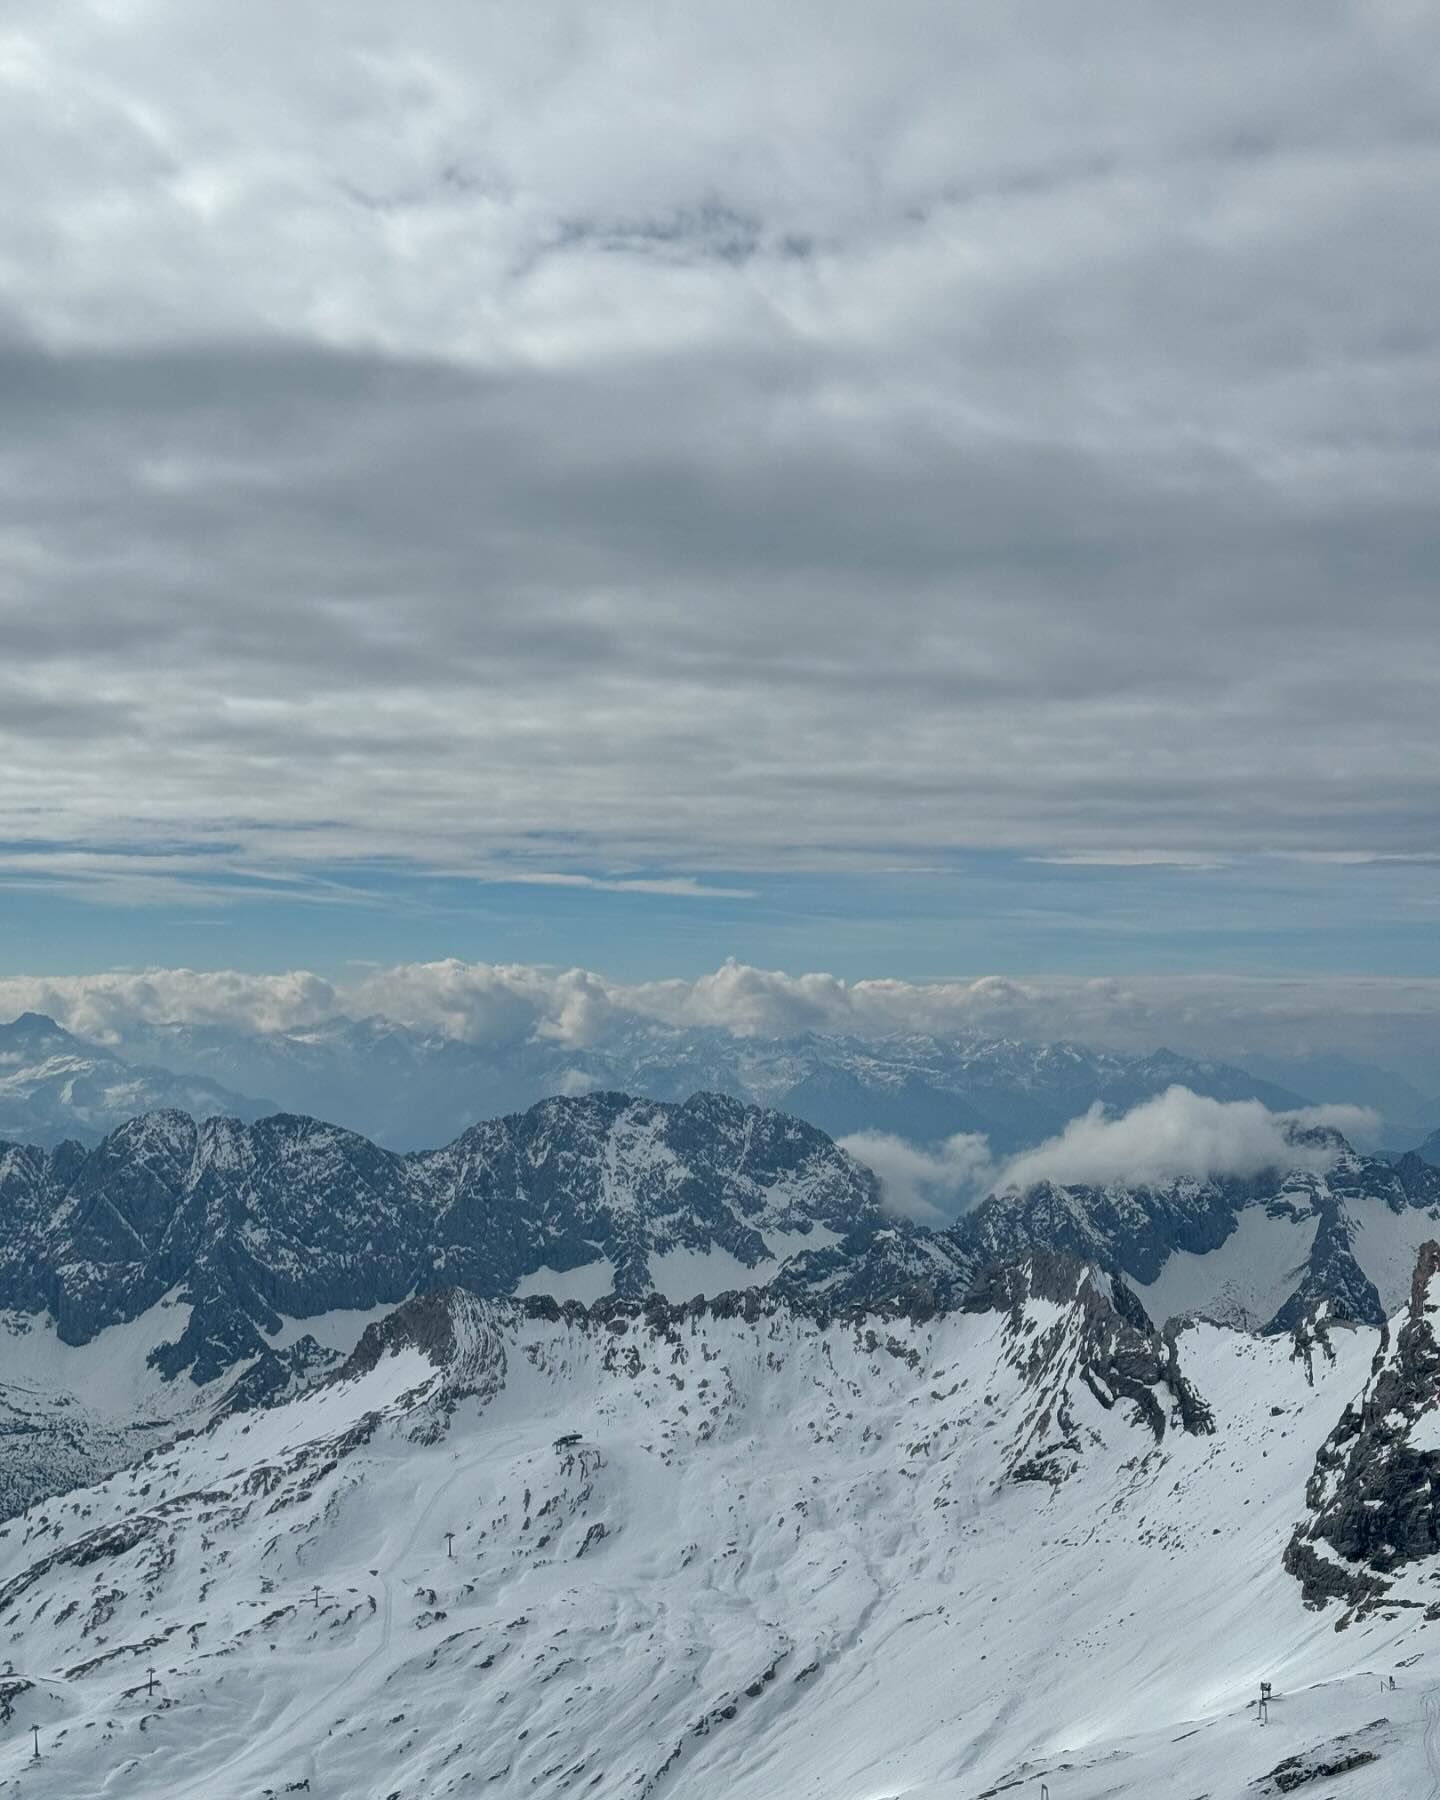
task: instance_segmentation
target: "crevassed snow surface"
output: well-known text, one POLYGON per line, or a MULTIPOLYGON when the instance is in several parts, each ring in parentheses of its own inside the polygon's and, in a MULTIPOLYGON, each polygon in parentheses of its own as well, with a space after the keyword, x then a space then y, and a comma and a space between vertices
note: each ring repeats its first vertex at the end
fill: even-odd
POLYGON ((1315 1356, 1314 1388, 1286 1345, 1201 1325, 1181 1334, 1182 1365, 1216 1412, 1216 1435, 1151 1437, 1123 1403, 1107 1411, 1073 1373, 1072 1314, 1058 1306, 825 1331, 782 1310, 753 1324, 708 1316, 664 1330, 527 1320, 518 1308, 469 1302, 448 1379, 415 1347, 267 1413, 241 1416, 0 1529, 0 1641, 21 1682, 0 1753, 0 1793, 74 1800, 131 1794, 167 1800, 305 1792, 313 1800, 460 1795, 710 1796, 717 1800, 967 1800, 1000 1785, 1058 1800, 1231 1800, 1286 1757, 1368 1728, 1378 1757, 1332 1787, 1337 1800, 1426 1794, 1425 1698, 1440 1681, 1440 1648, 1415 1612, 1334 1629, 1334 1613, 1309 1613, 1279 1561, 1317 1447, 1366 1376, 1376 1333, 1336 1330, 1337 1362, 1315 1356), (1063 1438, 1075 1472, 1058 1485, 1006 1478, 1021 1452, 1063 1438), (1258 1729, 1253 1702, 1261 1678, 1276 1685, 1269 1727, 1258 1729), (29 1764, 31 1723, 41 1726, 42 1761, 29 1764))

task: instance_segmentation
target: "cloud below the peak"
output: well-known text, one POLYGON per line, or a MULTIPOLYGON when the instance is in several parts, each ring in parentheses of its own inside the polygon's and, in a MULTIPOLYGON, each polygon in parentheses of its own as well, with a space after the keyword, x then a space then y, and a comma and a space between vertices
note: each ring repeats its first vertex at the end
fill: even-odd
POLYGON ((1008 1161, 994 1176, 996 1189, 1027 1188, 1045 1180, 1062 1185, 1148 1185, 1185 1177, 1254 1176, 1268 1169, 1300 1168, 1322 1173, 1334 1163, 1334 1143, 1309 1143, 1294 1133, 1322 1126, 1351 1136, 1368 1136, 1380 1125, 1376 1114, 1360 1107, 1330 1106, 1286 1113, 1273 1112, 1257 1101, 1220 1101, 1176 1086, 1116 1117, 1097 1104, 1069 1123, 1058 1136, 1008 1161))
POLYGON ((987 1139, 981 1134, 955 1134, 935 1149, 922 1148, 894 1134, 869 1131, 851 1134, 838 1140, 839 1147, 872 1170, 880 1180, 884 1206, 893 1215, 929 1224, 944 1222, 983 1195, 994 1169, 987 1139))
POLYGON ((1153 1186, 1180 1179, 1245 1178, 1278 1169, 1323 1173, 1333 1165, 1338 1151, 1334 1141, 1307 1141, 1306 1133, 1322 1128, 1364 1143, 1379 1126, 1378 1116, 1367 1108, 1339 1105, 1275 1113, 1257 1101, 1220 1101, 1177 1086, 1118 1115, 1097 1103, 1051 1139, 1010 1159, 993 1159, 984 1136, 961 1133, 936 1147, 919 1146, 889 1133, 863 1132, 841 1139, 841 1146, 878 1175, 886 1208, 898 1216, 932 1223, 956 1216, 994 1192, 1023 1191, 1045 1181, 1061 1186, 1153 1186))

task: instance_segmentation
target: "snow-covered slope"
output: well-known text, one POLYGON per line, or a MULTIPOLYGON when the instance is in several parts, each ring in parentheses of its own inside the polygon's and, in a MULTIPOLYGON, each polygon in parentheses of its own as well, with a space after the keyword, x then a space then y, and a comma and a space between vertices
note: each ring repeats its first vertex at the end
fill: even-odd
POLYGON ((74 1037, 43 1015, 27 1013, 0 1027, 0 1140, 52 1147, 69 1140, 92 1144, 118 1125, 139 1114, 165 1108, 184 1110, 200 1117, 223 1115, 253 1120, 274 1109, 268 1102, 255 1101, 199 1074, 177 1074, 167 1069, 125 1061, 103 1048, 74 1037))
POLYGON ((277 1333, 273 1347, 200 1383, 166 1377, 167 1349, 189 1326, 193 1309, 173 1290, 138 1318, 102 1329, 88 1344, 68 1345, 47 1316, 0 1311, 0 1521, 49 1495, 89 1483, 127 1464, 178 1432, 201 1429, 228 1410, 273 1403, 336 1364, 353 1345, 369 1314, 335 1314, 277 1333))
POLYGON ((339 1378, 267 1412, 239 1415, 0 1529, 0 1631, 8 1659, 0 1794, 226 1800, 301 1792, 317 1800, 422 1800, 451 1795, 723 1796, 737 1800, 968 1800, 1002 1792, 1076 1800, 1225 1800, 1283 1792, 1304 1767, 1354 1765, 1303 1790, 1321 1800, 1377 1800, 1429 1792, 1426 1729, 1440 1658, 1420 1611, 1376 1613, 1337 1633, 1338 1603, 1312 1608, 1280 1560, 1319 1447, 1369 1369, 1376 1333, 1335 1327, 1325 1348, 1192 1325, 1170 1347, 1116 1310, 1103 1279, 1045 1261, 1008 1273, 964 1310, 928 1320, 822 1324, 758 1296, 717 1310, 622 1303, 597 1313, 434 1295, 371 1327, 339 1378), (1275 1684, 1267 1726, 1256 1723, 1259 1681, 1275 1684))

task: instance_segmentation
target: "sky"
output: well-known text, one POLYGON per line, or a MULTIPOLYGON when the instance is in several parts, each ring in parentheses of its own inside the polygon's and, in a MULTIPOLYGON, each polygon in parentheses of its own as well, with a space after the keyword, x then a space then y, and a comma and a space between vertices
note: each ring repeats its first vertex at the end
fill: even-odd
POLYGON ((1440 979, 1440 508, 1439 11, 1419 2, 1173 6, 737 0, 722 8, 277 1, 73 0, 0 20, 0 570, 0 975, 55 977, 125 966, 345 971, 444 960, 596 969, 629 983, 745 965, 858 979, 1099 979, 1324 980, 1326 994, 1431 995, 1440 979))

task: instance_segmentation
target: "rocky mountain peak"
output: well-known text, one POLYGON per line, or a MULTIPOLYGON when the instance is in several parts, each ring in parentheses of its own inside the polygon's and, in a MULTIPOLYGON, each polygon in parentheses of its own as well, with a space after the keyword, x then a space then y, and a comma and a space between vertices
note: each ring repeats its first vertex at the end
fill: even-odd
POLYGON ((1012 1477, 1060 1483, 1076 1471, 1082 1454, 1082 1441, 1074 1426, 1077 1388, 1082 1385, 1105 1411, 1120 1409, 1161 1443, 1171 1425, 1195 1436, 1213 1431, 1211 1411, 1180 1369, 1177 1336, 1160 1334, 1125 1283, 1064 1253, 1035 1251, 1010 1263, 990 1266, 977 1280, 964 1302, 965 1312, 1002 1311, 1011 1362, 1021 1372, 1033 1398, 1017 1441, 1012 1477))
POLYGON ((472 1396, 489 1399, 505 1384, 507 1365, 503 1324, 517 1313, 514 1305, 495 1306, 461 1289, 450 1288, 412 1298, 366 1328, 352 1353, 329 1378, 333 1382, 356 1381, 372 1373, 385 1359, 413 1351, 434 1374, 427 1376, 417 1371, 416 1387, 429 1386, 429 1398, 438 1418, 445 1418, 461 1398, 472 1396))
POLYGON ((449 1286, 499 1298, 526 1287, 579 1299, 660 1290, 680 1299, 768 1281, 791 1257, 883 1229, 877 1179, 812 1127, 726 1097, 700 1096, 679 1105, 606 1094, 541 1102, 528 1112, 477 1125, 444 1150, 401 1157, 339 1127, 284 1113, 250 1124, 163 1109, 126 1122, 90 1151, 0 1153, 0 1308, 51 1315, 67 1343, 84 1344, 106 1327, 134 1319, 175 1289, 191 1309, 181 1337, 155 1351, 167 1375, 187 1369, 202 1384, 262 1352, 282 1321, 399 1302, 449 1286))
POLYGON ((1301 1580, 1308 1603, 1317 1605, 1335 1596, 1364 1611, 1384 1598, 1386 1605, 1428 1603, 1440 1618, 1440 1606, 1410 1593, 1404 1578, 1410 1566, 1440 1551, 1440 1290, 1440 1242, 1431 1239, 1420 1246, 1407 1305, 1393 1337, 1385 1330, 1366 1391, 1350 1405, 1319 1451, 1306 1493, 1311 1515, 1296 1531, 1286 1552, 1286 1566, 1301 1580))
POLYGON ((27 1010, 16 1017, 3 1029, 5 1040, 32 1039, 39 1037, 63 1038, 71 1042, 77 1042, 51 1016, 33 1010, 27 1010))

